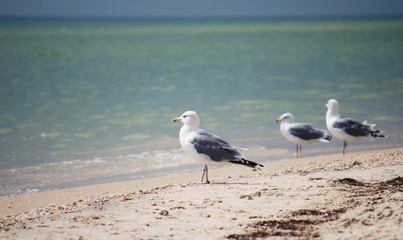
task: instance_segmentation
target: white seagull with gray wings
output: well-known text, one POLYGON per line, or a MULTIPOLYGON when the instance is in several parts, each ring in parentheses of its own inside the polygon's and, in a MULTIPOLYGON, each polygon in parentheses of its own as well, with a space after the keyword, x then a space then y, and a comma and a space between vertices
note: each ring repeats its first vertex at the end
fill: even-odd
POLYGON ((200 122, 199 118, 196 112, 192 111, 187 111, 179 117, 172 120, 174 123, 179 121, 184 124, 180 130, 179 136, 180 138, 180 143, 185 153, 193 159, 205 164, 201 181, 203 182, 204 176, 206 176, 206 183, 210 183, 208 179, 208 165, 215 166, 222 166, 231 163, 243 165, 254 168, 254 167, 259 166, 263 167, 263 165, 244 159, 240 153, 239 148, 231 146, 230 144, 219 137, 202 129, 199 128, 200 122))
POLYGON ((275 120, 275 123, 281 122, 280 127, 281 132, 284 137, 288 140, 292 142, 296 143, 296 158, 302 156, 301 144, 307 144, 315 142, 330 142, 332 138, 325 130, 314 128, 311 124, 305 123, 298 123, 294 122, 294 116, 290 113, 284 113, 279 118, 275 120))
POLYGON ((334 99, 329 99, 325 107, 328 109, 326 115, 326 124, 329 131, 334 136, 343 140, 343 149, 342 153, 344 154, 347 146, 347 141, 354 140, 360 140, 364 137, 370 136, 375 137, 385 137, 384 135, 378 134, 382 131, 374 129, 375 124, 370 124, 366 121, 360 122, 354 119, 344 117, 339 114, 339 106, 338 102, 334 99))

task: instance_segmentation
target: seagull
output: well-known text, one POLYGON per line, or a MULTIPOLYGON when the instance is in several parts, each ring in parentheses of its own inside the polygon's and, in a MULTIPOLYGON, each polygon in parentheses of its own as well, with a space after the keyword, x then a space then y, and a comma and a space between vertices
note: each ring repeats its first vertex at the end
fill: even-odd
POLYGON ((186 154, 190 156, 191 158, 200 162, 205 165, 202 176, 201 182, 203 182, 204 176, 206 176, 206 184, 211 183, 208 179, 208 165, 215 166, 222 166, 229 163, 239 164, 254 168, 257 166, 263 167, 263 165, 244 159, 240 152, 241 148, 239 148, 232 146, 227 142, 216 135, 199 128, 200 122, 199 118, 196 112, 192 111, 186 111, 179 117, 172 120, 174 122, 182 122, 183 124, 180 130, 179 136, 181 145, 186 154))
POLYGON ((345 150, 347 146, 347 141, 354 140, 360 140, 364 137, 371 135, 373 137, 385 137, 385 135, 377 134, 382 131, 374 129, 376 124, 370 124, 366 121, 360 122, 351 118, 346 118, 341 116, 338 111, 339 107, 338 102, 334 99, 330 99, 324 107, 328 109, 326 115, 326 124, 328 129, 331 134, 343 140, 343 149, 342 153, 345 154, 345 150))
POLYGON ((290 113, 284 113, 279 118, 275 120, 275 123, 281 122, 280 129, 283 136, 288 140, 292 142, 296 143, 296 158, 302 156, 301 148, 301 144, 309 144, 315 142, 330 142, 332 138, 326 131, 321 129, 313 128, 311 124, 305 123, 294 123, 294 116, 290 113))

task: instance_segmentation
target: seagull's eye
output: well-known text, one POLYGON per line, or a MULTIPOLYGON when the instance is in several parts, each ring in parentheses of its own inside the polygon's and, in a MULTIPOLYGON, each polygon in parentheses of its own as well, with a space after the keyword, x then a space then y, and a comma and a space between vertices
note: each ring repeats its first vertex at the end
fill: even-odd
POLYGON ((188 116, 184 115, 183 118, 186 118, 188 116))

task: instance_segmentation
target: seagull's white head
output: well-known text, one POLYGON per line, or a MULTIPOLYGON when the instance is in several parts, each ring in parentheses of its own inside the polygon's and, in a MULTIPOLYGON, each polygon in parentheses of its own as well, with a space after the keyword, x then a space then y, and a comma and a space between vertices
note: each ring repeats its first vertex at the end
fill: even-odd
POLYGON ((280 117, 281 118, 279 118, 274 121, 275 123, 282 122, 293 122, 294 120, 294 116, 292 114, 287 112, 287 113, 282 114, 280 117))
POLYGON ((324 107, 327 108, 330 113, 334 114, 338 114, 339 105, 337 101, 334 99, 329 99, 327 103, 324 107))
POLYGON ((179 121, 183 123, 185 125, 187 125, 195 129, 199 127, 200 121, 198 116, 196 112, 192 111, 186 111, 179 117, 172 120, 173 122, 177 122, 179 121))

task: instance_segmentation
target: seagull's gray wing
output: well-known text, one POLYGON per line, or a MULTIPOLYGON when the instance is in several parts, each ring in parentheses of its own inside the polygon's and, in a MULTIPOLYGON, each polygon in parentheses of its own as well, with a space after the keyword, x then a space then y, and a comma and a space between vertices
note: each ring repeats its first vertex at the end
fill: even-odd
POLYGON ((343 118, 343 117, 334 122, 333 127, 341 129, 351 136, 355 136, 357 137, 362 136, 364 137, 369 135, 372 130, 371 130, 370 126, 364 124, 360 122, 350 118, 343 118))
POLYGON ((242 158, 238 150, 230 145, 225 141, 219 137, 213 134, 209 133, 205 131, 198 131, 198 135, 195 136, 191 143, 192 143, 196 150, 200 154, 204 154, 210 157, 214 161, 219 162, 225 160, 232 160, 242 158))
POLYGON ((294 135, 295 136, 304 140, 310 140, 323 138, 326 136, 326 132, 324 130, 313 128, 312 125, 308 124, 296 124, 289 128, 290 134, 294 135))

